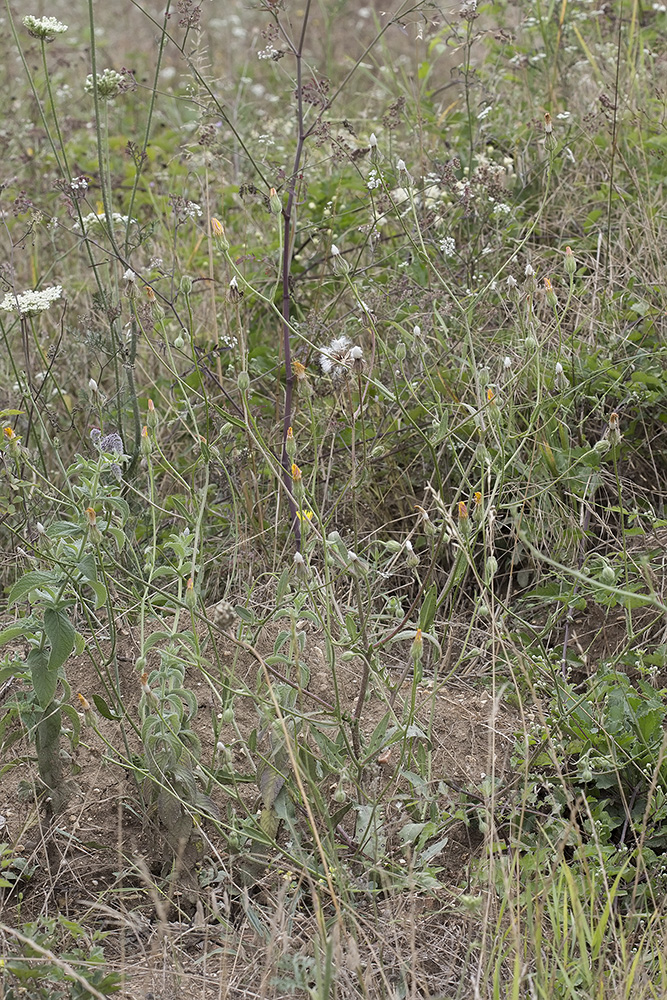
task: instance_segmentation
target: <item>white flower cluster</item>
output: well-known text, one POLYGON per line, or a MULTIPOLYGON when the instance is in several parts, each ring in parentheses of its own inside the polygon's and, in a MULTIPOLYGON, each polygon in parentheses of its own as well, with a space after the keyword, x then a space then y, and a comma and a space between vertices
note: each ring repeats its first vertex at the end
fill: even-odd
POLYGON ((278 56, 278 50, 270 43, 265 49, 257 52, 257 58, 261 60, 276 60, 278 56))
POLYGON ((378 175, 378 171, 375 168, 371 169, 367 183, 367 187, 370 191, 381 187, 382 183, 382 177, 378 175))
POLYGON ((13 313, 18 308, 19 313, 23 315, 33 315, 48 309, 52 303, 62 296, 63 289, 59 285, 37 290, 29 290, 19 294, 7 293, 1 304, 0 308, 13 313))
POLYGON ((54 17, 36 17, 32 15, 28 15, 23 18, 23 24, 27 29, 31 36, 47 41, 51 41, 56 35, 61 34, 68 30, 68 26, 59 21, 54 17))
MULTIPOLYGON (((82 218, 80 227, 85 235, 97 229, 98 232, 104 232, 106 225, 106 216, 104 211, 90 213, 82 218)), ((113 211, 111 215, 112 222, 114 227, 119 227, 126 228, 129 222, 134 222, 137 220, 127 218, 129 217, 113 211)))
POLYGON ((182 210, 182 214, 185 218, 196 219, 194 218, 202 217, 203 213, 201 206, 193 201, 187 201, 182 210))
POLYGON ((94 79, 92 74, 88 75, 84 87, 85 93, 92 93, 96 88, 98 96, 102 100, 109 101, 114 100, 120 92, 121 85, 123 81, 123 76, 115 70, 107 68, 94 79))
POLYGON ((440 241, 439 248, 444 257, 453 257, 456 252, 456 247, 455 240, 451 237, 446 237, 440 241))

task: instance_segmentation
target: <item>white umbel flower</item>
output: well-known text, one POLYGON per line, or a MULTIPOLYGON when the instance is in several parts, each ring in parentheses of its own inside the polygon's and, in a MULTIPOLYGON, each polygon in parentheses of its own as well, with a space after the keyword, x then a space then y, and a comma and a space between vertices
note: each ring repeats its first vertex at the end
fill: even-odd
POLYGON ((37 290, 28 290, 20 294, 7 293, 0 305, 1 309, 11 312, 17 311, 23 315, 33 315, 48 309, 52 303, 61 297, 63 292, 62 286, 59 285, 37 290))
POLYGON ((32 15, 28 15, 23 18, 23 24, 27 29, 30 35, 41 40, 47 41, 52 41, 56 35, 64 33, 68 30, 68 26, 59 21, 54 17, 36 17, 32 15))
POLYGON ((115 70, 107 68, 101 74, 97 74, 95 79, 92 74, 88 75, 84 88, 86 93, 93 93, 96 88, 99 99, 106 101, 112 101, 120 92, 123 81, 123 76, 115 70))

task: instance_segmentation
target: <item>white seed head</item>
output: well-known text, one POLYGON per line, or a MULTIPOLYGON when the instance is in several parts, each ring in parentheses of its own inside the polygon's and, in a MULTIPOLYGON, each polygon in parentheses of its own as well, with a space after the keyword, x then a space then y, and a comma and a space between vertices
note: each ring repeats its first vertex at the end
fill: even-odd
POLYGON ((353 361, 362 359, 363 355, 363 349, 359 346, 356 345, 351 348, 350 352, 350 356, 353 361))
POLYGON ((377 147, 377 139, 375 133, 371 133, 370 137, 369 138, 369 145, 372 147, 377 147))

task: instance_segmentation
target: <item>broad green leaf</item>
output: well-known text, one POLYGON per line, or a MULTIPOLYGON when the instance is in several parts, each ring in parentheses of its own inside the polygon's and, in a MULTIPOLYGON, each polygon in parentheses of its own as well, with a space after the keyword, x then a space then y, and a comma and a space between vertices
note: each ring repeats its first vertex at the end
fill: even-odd
POLYGON ((113 712, 109 707, 106 701, 98 694, 93 694, 92 699, 98 712, 106 719, 112 721, 119 721, 120 717, 113 712))
POLYGON ((365 761, 371 758, 382 749, 385 744, 385 738, 387 729, 391 716, 392 712, 387 712, 376 726, 371 736, 365 757, 365 761))
POLYGON ((236 614, 240 618, 242 622, 246 623, 251 624, 255 621, 255 617, 253 613, 247 609, 237 604, 234 609, 236 614))
POLYGON ((84 578, 89 581, 97 581, 97 569, 94 555, 90 552, 80 561, 77 568, 84 578))
POLYGON ((434 621, 437 605, 437 586, 434 582, 427 592, 422 604, 420 612, 419 625, 423 632, 429 632, 434 621))
POLYGON ((30 670, 33 687, 39 703, 42 708, 46 709, 53 699, 56 690, 58 677, 57 670, 50 670, 47 654, 44 649, 32 649, 28 655, 26 663, 30 670))
POLYGON ((57 579, 53 573, 41 571, 33 571, 25 574, 17 581, 11 589, 8 599, 8 608, 10 607, 27 594, 38 589, 46 589, 57 586, 57 579))
POLYGON ((286 567, 283 571, 277 585, 276 596, 276 603, 279 604, 287 592, 289 585, 289 567, 286 567))
POLYGON ((44 627, 52 647, 49 659, 49 670, 56 672, 71 654, 75 644, 75 630, 66 613, 62 610, 47 608, 44 613, 44 627))
POLYGON ((107 587, 100 581, 89 579, 85 583, 91 588, 95 595, 95 601, 94 608, 97 610, 106 604, 107 598, 107 587))
POLYGON ((24 638, 29 631, 32 632, 34 629, 34 623, 31 618, 21 619, 21 622, 7 628, 0 632, 0 647, 18 637, 24 638))

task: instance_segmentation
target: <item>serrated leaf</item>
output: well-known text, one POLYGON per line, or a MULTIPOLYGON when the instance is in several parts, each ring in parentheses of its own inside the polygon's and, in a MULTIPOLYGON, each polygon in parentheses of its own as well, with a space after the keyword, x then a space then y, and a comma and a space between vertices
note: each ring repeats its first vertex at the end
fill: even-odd
POLYGON ((65 611, 47 608, 44 613, 44 627, 51 644, 51 651, 48 664, 50 671, 56 672, 71 654, 75 644, 75 631, 65 611))
POLYGON ((32 649, 28 655, 26 663, 30 670, 32 684, 39 703, 42 708, 46 709, 53 700, 57 686, 57 671, 49 669, 48 657, 44 649, 32 649))
POLYGON ((11 589, 8 599, 8 608, 10 607, 28 593, 38 589, 46 589, 57 586, 57 580, 53 573, 42 571, 33 571, 25 574, 17 581, 11 589))

